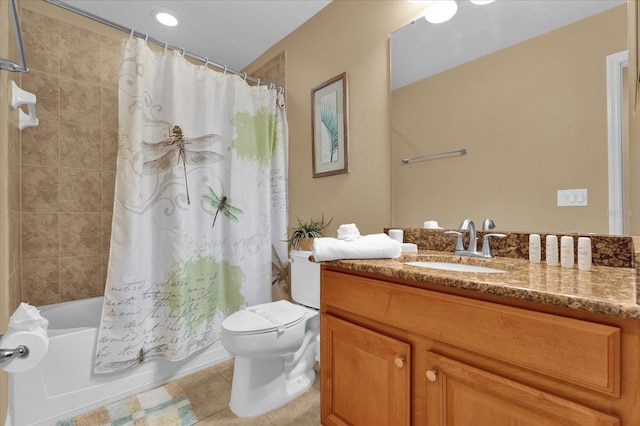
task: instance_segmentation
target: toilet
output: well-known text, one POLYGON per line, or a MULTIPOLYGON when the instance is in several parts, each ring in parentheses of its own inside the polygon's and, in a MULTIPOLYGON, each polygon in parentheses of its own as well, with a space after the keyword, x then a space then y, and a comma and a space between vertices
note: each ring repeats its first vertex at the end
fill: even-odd
POLYGON ((314 366, 319 359, 319 334, 320 264, 309 261, 310 251, 291 251, 291 294, 295 304, 284 300, 251 306, 234 313, 223 320, 222 324, 221 339, 223 345, 235 358, 231 395, 229 406, 232 412, 239 417, 251 417, 261 415, 283 406, 305 392, 314 384, 316 376, 314 366))

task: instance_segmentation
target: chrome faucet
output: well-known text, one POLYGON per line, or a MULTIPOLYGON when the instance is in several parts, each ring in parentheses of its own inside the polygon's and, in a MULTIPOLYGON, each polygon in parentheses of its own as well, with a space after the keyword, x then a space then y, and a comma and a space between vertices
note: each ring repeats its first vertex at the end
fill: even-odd
MULTIPOLYGON (((456 235, 457 237, 456 246, 454 250, 454 254, 464 256, 488 258, 494 257, 489 242, 491 237, 501 238, 505 238, 506 234, 493 233, 485 234, 483 237, 482 251, 480 253, 477 249, 477 238, 475 224, 470 218, 465 218, 459 227, 459 231, 446 231, 444 235, 456 235), (463 238, 464 232, 469 232, 469 240, 468 247, 464 249, 464 242, 463 238)), ((483 224, 483 230, 492 229, 496 226, 491 219, 487 218, 483 224)))
POLYGON ((469 241, 467 251, 470 252, 477 252, 477 241, 476 230, 474 222, 470 219, 466 217, 460 225, 459 228, 460 231, 469 231, 469 241))

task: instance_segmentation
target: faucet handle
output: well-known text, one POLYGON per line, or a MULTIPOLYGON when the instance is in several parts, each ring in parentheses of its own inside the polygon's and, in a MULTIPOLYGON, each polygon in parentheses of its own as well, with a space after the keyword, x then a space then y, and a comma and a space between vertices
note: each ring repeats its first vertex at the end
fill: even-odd
POLYGON ((483 231, 493 229, 495 228, 495 224, 493 220, 490 218, 486 218, 483 223, 482 228, 483 231))
POLYGON ((447 235, 456 235, 457 237, 456 246, 454 252, 454 253, 462 251, 464 251, 463 233, 456 231, 445 231, 444 234, 447 235))
POLYGON ((489 237, 504 238, 508 236, 506 234, 494 233, 484 234, 483 238, 482 253, 482 257, 487 258, 491 258, 495 257, 493 256, 489 241, 489 237))

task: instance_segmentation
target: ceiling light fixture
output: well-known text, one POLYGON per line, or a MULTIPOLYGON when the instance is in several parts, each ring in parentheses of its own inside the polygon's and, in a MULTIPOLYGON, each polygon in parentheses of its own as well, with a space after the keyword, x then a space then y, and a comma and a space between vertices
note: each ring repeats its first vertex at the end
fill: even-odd
POLYGON ((164 25, 172 27, 177 25, 178 24, 178 20, 171 14, 167 12, 163 11, 159 12, 157 10, 154 14, 157 21, 164 25))
POLYGON ((496 0, 470 0, 471 2, 472 3, 476 5, 485 5, 493 2, 496 0))
POLYGON ((457 4, 455 0, 437 0, 431 2, 425 11, 424 16, 427 21, 434 24, 441 23, 445 22, 451 19, 456 13, 458 8, 457 4))

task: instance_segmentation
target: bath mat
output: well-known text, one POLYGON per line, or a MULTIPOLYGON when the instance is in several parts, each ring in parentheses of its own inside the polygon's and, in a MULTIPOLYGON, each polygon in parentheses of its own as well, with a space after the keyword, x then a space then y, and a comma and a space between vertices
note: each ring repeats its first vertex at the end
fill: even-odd
POLYGON ((179 386, 173 382, 165 385, 99 408, 67 420, 59 421, 55 426, 184 426, 189 426, 196 423, 197 419, 192 409, 190 401, 179 386))

